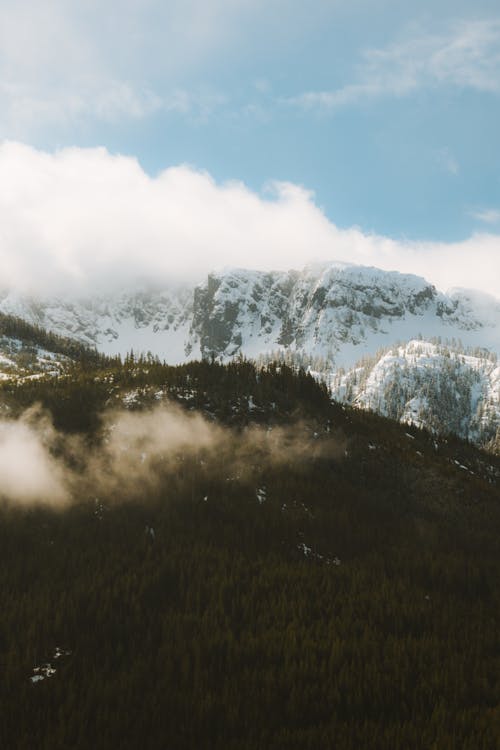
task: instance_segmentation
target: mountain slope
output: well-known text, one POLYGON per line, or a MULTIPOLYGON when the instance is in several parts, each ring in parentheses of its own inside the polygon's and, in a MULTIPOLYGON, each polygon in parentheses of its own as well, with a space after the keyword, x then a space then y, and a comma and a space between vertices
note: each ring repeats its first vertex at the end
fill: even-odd
MULTIPOLYGON (((75 446, 91 452, 91 461, 67 508, 0 503, 1 679, 0 745, 7 748, 144 749, 305 750, 334 747, 338 750, 458 748, 490 750, 498 746, 498 626, 500 615, 498 542, 500 461, 457 439, 437 440, 426 432, 330 402, 326 389, 306 373, 272 365, 261 372, 247 362, 220 363, 194 362, 176 368, 131 359, 103 370, 75 370, 66 377, 2 385, 16 415, 35 403, 43 404, 58 428, 52 459, 79 478, 84 455, 75 454, 75 446), (172 413, 223 437, 216 450, 192 450, 183 442, 170 452, 164 440, 172 413), (112 443, 121 419, 127 427, 151 424, 152 413, 162 424, 154 462, 144 456, 144 438, 152 448, 149 431, 133 432, 141 440, 112 443), (95 471, 95 458, 116 458, 115 484, 95 471), (173 412, 151 406, 158 398, 184 405, 173 412), (139 483, 130 487, 130 468, 147 467, 139 483)), ((22 477, 31 465, 23 454, 22 477)), ((2 440, 9 438, 9 424, 3 424, 2 440)))
POLYGON ((77 363, 83 366, 92 366, 97 367, 111 364, 113 360, 72 338, 63 337, 47 331, 38 325, 34 325, 21 318, 0 313, 0 380, 19 380, 25 378, 36 378, 45 375, 56 376, 68 370, 69 367, 77 363))
POLYGON ((414 340, 404 345, 392 348, 372 358, 367 358, 346 374, 340 373, 333 378, 331 386, 332 394, 335 398, 401 421, 430 429, 441 434, 453 433, 478 443, 485 443, 495 438, 500 422, 500 368, 496 356, 484 351, 476 351, 474 355, 458 348, 418 340, 414 340))
POLYGON ((13 292, 7 292, 0 296, 0 312, 17 317, 64 337, 71 338, 91 347, 97 347, 108 355, 127 354, 132 349, 138 352, 151 351, 156 354, 167 351, 169 361, 183 361, 186 355, 184 349, 189 333, 192 291, 181 290, 164 291, 138 290, 105 296, 99 295, 81 299, 58 297, 46 298, 26 297, 13 292))

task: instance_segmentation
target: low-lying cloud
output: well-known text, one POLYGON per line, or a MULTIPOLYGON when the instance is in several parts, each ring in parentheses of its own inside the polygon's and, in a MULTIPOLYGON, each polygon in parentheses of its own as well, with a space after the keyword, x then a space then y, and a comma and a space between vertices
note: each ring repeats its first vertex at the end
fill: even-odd
POLYGON ((345 440, 337 435, 321 440, 311 432, 311 428, 300 422, 290 426, 269 428, 254 425, 238 432, 206 420, 198 413, 186 412, 174 404, 166 404, 149 411, 115 411, 102 415, 102 433, 97 444, 90 447, 83 438, 65 435, 54 429, 49 417, 36 407, 29 410, 18 419, 0 421, 0 499, 19 505, 41 504, 61 508, 75 500, 105 498, 115 502, 146 499, 149 492, 155 492, 168 477, 189 477, 194 470, 208 478, 227 478, 250 482, 264 469, 285 464, 293 466, 307 465, 309 459, 322 456, 338 459, 344 454, 345 440))
POLYGON ((239 182, 217 184, 209 174, 185 165, 170 167, 155 177, 148 176, 134 158, 109 154, 104 148, 92 149, 70 148, 48 154, 18 143, 7 142, 0 146, 0 260, 2 286, 25 292, 87 292, 99 289, 137 285, 137 279, 164 284, 186 280, 200 280, 208 271, 228 266, 283 270, 302 267, 313 260, 340 260, 422 275, 444 290, 457 286, 477 287, 500 298, 500 236, 485 232, 458 243, 404 242, 365 233, 358 228, 338 229, 315 203, 313 194, 300 186, 287 183, 273 183, 261 196, 239 182))
POLYGON ((70 497, 66 468, 56 459, 51 451, 55 444, 57 436, 48 419, 36 412, 28 411, 19 421, 0 421, 0 496, 20 504, 31 504, 43 499, 46 503, 57 506, 64 505, 70 497))

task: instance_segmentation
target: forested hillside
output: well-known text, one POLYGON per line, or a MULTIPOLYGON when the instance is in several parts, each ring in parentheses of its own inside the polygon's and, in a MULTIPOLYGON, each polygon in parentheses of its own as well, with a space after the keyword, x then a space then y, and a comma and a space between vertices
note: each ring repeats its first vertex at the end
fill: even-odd
POLYGON ((118 359, 108 357, 74 339, 61 336, 46 330, 42 327, 30 323, 21 318, 0 312, 0 379, 37 377, 41 374, 57 375, 70 368, 76 363, 81 370, 87 367, 96 368, 118 364, 118 359))
POLYGON ((6 447, 12 425, 18 425, 46 451, 68 495, 60 502, 47 495, 28 502, 12 488, 1 487, 0 534, 0 670, 0 746, 19 750, 174 748, 252 749, 495 750, 500 743, 499 573, 500 459, 457 439, 438 440, 428 432, 331 402, 327 389, 306 373, 273 363, 260 370, 242 359, 227 365, 198 361, 175 368, 131 356, 125 361, 75 367, 64 375, 1 384, 1 444, 6 447))
POLYGON ((442 435, 452 433, 493 449, 500 440, 500 369, 496 354, 480 348, 465 348, 458 344, 442 343, 436 339, 432 341, 415 340, 383 350, 373 357, 366 357, 347 373, 340 371, 331 379, 331 390, 335 398, 398 420, 424 427, 442 435))

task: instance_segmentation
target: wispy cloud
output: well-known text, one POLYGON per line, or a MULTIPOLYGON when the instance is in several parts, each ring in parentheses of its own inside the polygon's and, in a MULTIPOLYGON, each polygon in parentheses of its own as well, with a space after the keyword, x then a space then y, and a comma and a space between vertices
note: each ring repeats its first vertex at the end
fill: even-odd
MULTIPOLYGON (((56 0, 45 3, 38 3, 26 0, 14 3, 7 0, 0 6, 0 120, 3 131, 0 135, 5 137, 6 133, 28 133, 33 128, 58 125, 64 127, 72 124, 77 120, 93 117, 105 121, 113 121, 124 117, 141 118, 157 110, 161 104, 159 97, 146 85, 137 80, 132 80, 107 60, 97 37, 93 39, 85 22, 85 14, 78 14, 67 5, 56 0)), ((112 38, 108 45, 112 47, 117 43, 112 38)))
POLYGON ((471 212, 471 215, 477 220, 487 224, 500 224, 500 209, 484 209, 471 212))
POLYGON ((21 132, 29 131, 34 122, 46 126, 57 124, 62 127, 69 126, 80 120, 96 118, 105 122, 116 122, 122 118, 141 119, 163 109, 170 111, 185 111, 185 105, 182 97, 175 93, 171 100, 163 100, 151 90, 138 90, 126 81, 101 81, 99 87, 80 87, 72 91, 65 88, 51 91, 37 91, 35 87, 12 83, 0 83, 2 119, 6 130, 15 129, 21 132))
POLYGON ((437 159, 438 163, 443 170, 449 174, 453 176, 457 176, 460 171, 460 166, 458 161, 455 156, 451 153, 450 149, 446 147, 440 150, 437 155, 437 159))
POLYGON ((254 15, 264 6, 263 0, 175 0, 150 0, 146 3, 135 0, 124 0, 117 14, 115 0, 83 3, 68 3, 63 0, 3 0, 0 4, 0 138, 27 138, 45 128, 73 126, 80 121, 116 122, 125 119, 143 119, 160 112, 206 117, 220 102, 217 92, 201 90, 188 76, 194 70, 202 70, 206 60, 223 52, 234 43, 235 33, 246 17, 254 15))
POLYGON ((415 36, 379 49, 370 49, 364 51, 353 81, 336 89, 320 91, 308 91, 286 100, 290 103, 305 108, 320 108, 324 110, 333 110, 361 102, 382 97, 399 97, 407 95, 421 88, 448 85, 496 94, 500 93, 500 18, 487 21, 462 22, 455 25, 445 33, 415 36))

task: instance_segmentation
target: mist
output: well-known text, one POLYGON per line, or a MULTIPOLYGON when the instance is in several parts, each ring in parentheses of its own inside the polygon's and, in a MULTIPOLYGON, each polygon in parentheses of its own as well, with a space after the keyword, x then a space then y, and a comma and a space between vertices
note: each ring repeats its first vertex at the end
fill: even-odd
POLYGON ((70 492, 68 480, 68 473, 63 463, 57 460, 52 452, 58 440, 58 436, 47 417, 38 410, 30 409, 18 421, 0 420, 0 497, 22 505, 28 505, 42 501, 49 505, 60 507, 66 505, 70 498, 70 492))
POLYGON ((110 502, 140 501, 161 488, 169 477, 189 476, 193 469, 208 479, 234 479, 252 483, 262 471, 285 465, 296 467, 306 466, 310 460, 324 457, 338 460, 343 456, 346 442, 342 435, 320 440, 311 425, 300 421, 288 426, 251 426, 237 431, 206 420, 199 414, 185 411, 175 404, 162 404, 149 411, 113 411, 101 414, 102 429, 97 443, 90 445, 84 437, 64 434, 54 428, 48 415, 36 407, 25 412, 18 420, 0 420, 0 498, 14 505, 42 505, 62 509, 76 501, 105 498, 110 502))
POLYGON ((240 182, 217 183, 208 173, 187 165, 170 166, 151 178, 131 156, 113 155, 103 148, 66 148, 50 154, 13 141, 0 144, 0 221, 3 233, 0 247, 1 287, 30 294, 84 294, 136 287, 138 279, 164 286, 201 281, 208 272, 230 266, 267 270, 300 269, 313 261, 345 261, 423 276, 444 291, 451 287, 477 288, 500 298, 500 270, 499 235, 490 233, 477 234, 457 243, 410 242, 367 233, 356 227, 339 229, 316 204, 314 194, 301 185, 272 181, 258 194, 240 182))

